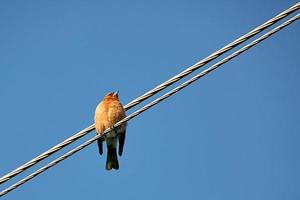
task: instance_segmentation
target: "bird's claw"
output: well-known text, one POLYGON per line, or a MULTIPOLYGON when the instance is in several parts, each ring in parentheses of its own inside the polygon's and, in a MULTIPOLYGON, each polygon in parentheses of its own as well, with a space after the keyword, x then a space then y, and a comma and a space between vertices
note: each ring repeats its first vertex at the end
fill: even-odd
POLYGON ((115 132, 116 135, 117 133, 117 131, 115 126, 114 124, 111 128, 111 130, 115 132))

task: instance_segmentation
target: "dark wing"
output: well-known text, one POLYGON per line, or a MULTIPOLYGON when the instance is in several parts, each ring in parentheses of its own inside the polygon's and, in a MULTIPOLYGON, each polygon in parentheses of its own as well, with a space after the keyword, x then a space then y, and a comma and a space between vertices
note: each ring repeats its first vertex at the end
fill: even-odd
POLYGON ((119 156, 121 156, 123 152, 124 143, 125 143, 126 130, 123 132, 119 133, 119 138, 118 136, 119 140, 119 151, 118 152, 119 156))
POLYGON ((103 138, 101 138, 97 140, 98 144, 98 147, 100 155, 102 155, 103 151, 103 140, 104 142, 103 138))

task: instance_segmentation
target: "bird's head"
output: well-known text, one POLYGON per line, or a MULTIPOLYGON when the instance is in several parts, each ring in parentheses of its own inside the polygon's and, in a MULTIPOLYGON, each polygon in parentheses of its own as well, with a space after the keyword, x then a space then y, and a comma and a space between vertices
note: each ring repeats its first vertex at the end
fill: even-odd
POLYGON ((118 95, 119 91, 115 91, 117 92, 111 92, 107 94, 106 94, 104 98, 108 98, 111 99, 109 98, 118 99, 118 95))

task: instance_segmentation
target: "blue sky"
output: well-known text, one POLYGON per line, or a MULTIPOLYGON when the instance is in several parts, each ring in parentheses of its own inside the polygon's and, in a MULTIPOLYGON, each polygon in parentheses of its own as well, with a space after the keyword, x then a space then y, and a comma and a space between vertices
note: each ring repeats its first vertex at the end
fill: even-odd
MULTIPOLYGON (((80 130, 93 123, 94 108, 107 92, 119 90, 121 101, 125 104, 203 58, 292 5, 297 1, 264 0, 249 1, 131 1, 127 2, 121 1, 0 1, 0 122, 1 126, 0 165, 0 174, 3 175, 80 130)), ((299 61, 300 25, 296 22, 232 61, 130 122, 123 156, 119 158, 120 170, 107 172, 105 168, 105 156, 100 157, 95 143, 5 196, 3 199, 110 199, 204 199, 208 200, 227 199, 258 199, 300 199, 300 162, 299 158, 300 124, 299 61)), ((91 133, 70 147, 74 147, 96 133, 91 133)), ((1 190, 15 181, 15 179, 0 186, 1 190)))

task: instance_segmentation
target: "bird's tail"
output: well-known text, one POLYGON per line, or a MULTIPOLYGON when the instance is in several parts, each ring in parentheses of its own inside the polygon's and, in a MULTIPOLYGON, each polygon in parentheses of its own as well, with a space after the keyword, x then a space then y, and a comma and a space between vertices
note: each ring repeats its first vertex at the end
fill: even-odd
POLYGON ((108 146, 107 156, 106 165, 106 170, 111 170, 113 168, 117 170, 119 169, 119 165, 118 161, 116 148, 111 146, 108 146))

